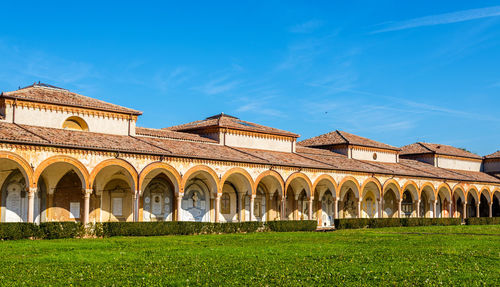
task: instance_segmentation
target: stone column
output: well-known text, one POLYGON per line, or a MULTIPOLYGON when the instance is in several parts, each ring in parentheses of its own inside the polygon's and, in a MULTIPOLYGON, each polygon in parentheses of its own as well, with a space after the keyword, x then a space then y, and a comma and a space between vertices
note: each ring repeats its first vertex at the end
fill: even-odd
POLYGON ((254 209, 255 195, 251 195, 250 200, 250 220, 248 221, 255 221, 254 213, 254 209))
POLYGON ((383 218, 383 198, 380 198, 379 201, 379 212, 378 216, 379 218, 383 218))
POLYGON ((437 211, 437 202, 435 199, 433 202, 433 213, 434 217, 433 215, 434 218, 438 218, 437 211))
POLYGON ((401 198, 398 202, 398 217, 401 218, 402 216, 402 202, 401 198))
POLYGON ((134 222, 138 222, 139 220, 139 191, 136 191, 133 195, 133 220, 134 222))
POLYGON ((181 194, 179 193, 176 198, 176 200, 177 216, 176 221, 182 221, 182 204, 181 206, 183 194, 181 194))
POLYGON ((84 205, 83 220, 83 224, 85 225, 89 223, 90 202, 90 196, 92 193, 92 189, 86 189, 84 195, 84 205))
POLYGON ((467 217, 467 202, 464 202, 463 205, 463 219, 465 220, 467 217))
POLYGON ((286 220, 286 196, 282 196, 281 199, 281 220, 286 220))
POLYGON ((493 212, 492 211, 493 206, 493 202, 492 200, 489 204, 489 217, 492 217, 493 212))
POLYGON ((242 200, 243 196, 241 196, 237 193, 236 195, 237 199, 237 208, 238 222, 242 222, 242 200))
POLYGON ((27 217, 27 222, 32 223, 34 222, 34 210, 35 206, 34 205, 34 201, 35 193, 37 192, 37 188, 35 187, 31 187, 30 189, 29 187, 28 198, 27 217))
POLYGON ((314 198, 311 197, 309 200, 308 204, 309 204, 308 216, 308 220, 313 220, 313 202, 314 198))
POLYGON ((338 206, 338 200, 336 196, 334 199, 334 217, 335 219, 339 219, 338 206))
POLYGON ((417 218, 420 217, 420 200, 417 200, 416 213, 417 218))
POLYGON ((476 205, 476 217, 480 217, 480 203, 479 201, 476 205))
POLYGON ((358 198, 357 207, 357 218, 361 218, 361 206, 362 198, 360 198, 362 197, 358 198))
POLYGON ((220 216, 220 205, 221 195, 223 194, 217 193, 215 200, 215 221, 217 224, 220 220, 219 218, 220 216))
POLYGON ((449 218, 452 218, 453 217, 452 210, 452 205, 451 200, 448 205, 449 214, 449 218))

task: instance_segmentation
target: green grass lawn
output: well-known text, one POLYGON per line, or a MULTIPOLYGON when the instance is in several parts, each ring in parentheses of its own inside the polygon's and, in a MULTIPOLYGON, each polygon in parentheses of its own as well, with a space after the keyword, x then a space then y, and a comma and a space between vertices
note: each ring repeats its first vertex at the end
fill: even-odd
POLYGON ((24 285, 68 285, 131 286, 200 285, 216 286, 253 285, 292 285, 299 286, 322 285, 326 286, 341 285, 361 286, 366 285, 442 285, 465 286, 500 286, 500 226, 469 226, 390 228, 363 230, 346 230, 324 233, 270 233, 152 237, 128 237, 101 239, 40 240, 5 241, 0 243, 0 286, 24 285))

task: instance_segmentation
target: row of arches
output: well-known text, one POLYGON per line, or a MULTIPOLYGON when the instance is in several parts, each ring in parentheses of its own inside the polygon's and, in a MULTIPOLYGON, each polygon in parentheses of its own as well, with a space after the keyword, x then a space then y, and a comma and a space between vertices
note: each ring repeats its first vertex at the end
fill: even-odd
POLYGON ((339 184, 329 175, 322 175, 313 182, 302 172, 295 172, 285 180, 276 171, 268 170, 262 173, 254 180, 246 170, 235 167, 219 177, 211 168, 202 165, 191 168, 183 176, 174 168, 163 162, 150 163, 139 174, 132 165, 121 159, 111 159, 101 162, 89 173, 84 165, 76 159, 66 156, 59 156, 47 159, 34 169, 22 158, 12 153, 0 152, 1 208, 0 220, 4 222, 19 221, 39 222, 48 221, 167 221, 171 220, 228 222, 243 221, 293 220, 316 219, 320 225, 331 225, 334 218, 375 217, 448 217, 499 216, 500 188, 490 191, 487 187, 480 191, 472 187, 467 189, 461 184, 451 189, 445 182, 436 189, 429 182, 420 187, 413 181, 406 182, 402 187, 393 178, 381 184, 376 178, 370 178, 361 184, 352 176, 345 177, 339 184))

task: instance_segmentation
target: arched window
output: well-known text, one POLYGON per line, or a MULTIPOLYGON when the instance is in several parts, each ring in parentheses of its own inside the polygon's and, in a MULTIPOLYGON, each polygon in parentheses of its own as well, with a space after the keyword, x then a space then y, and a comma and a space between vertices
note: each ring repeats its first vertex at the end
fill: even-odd
POLYGON ((81 118, 79 117, 74 116, 67 118, 64 122, 62 126, 63 129, 67 129, 81 131, 88 131, 88 126, 86 122, 81 118))
POLYGON ((221 198, 221 213, 224 214, 230 214, 230 209, 231 211, 230 204, 230 197, 228 193, 224 193, 221 198))

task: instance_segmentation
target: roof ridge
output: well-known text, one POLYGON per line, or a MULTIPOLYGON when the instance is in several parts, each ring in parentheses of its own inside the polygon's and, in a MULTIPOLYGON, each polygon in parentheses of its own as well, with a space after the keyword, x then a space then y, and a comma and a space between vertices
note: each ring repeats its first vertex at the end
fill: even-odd
POLYGON ((345 136, 344 138, 344 134, 343 136, 341 132, 343 131, 336 130, 335 132, 337 132, 337 134, 338 134, 348 143, 346 144, 350 144, 350 142, 345 136))
POLYGON ((424 143, 420 142, 417 142, 417 144, 418 144, 432 153, 436 153, 436 152, 427 147, 424 143))

